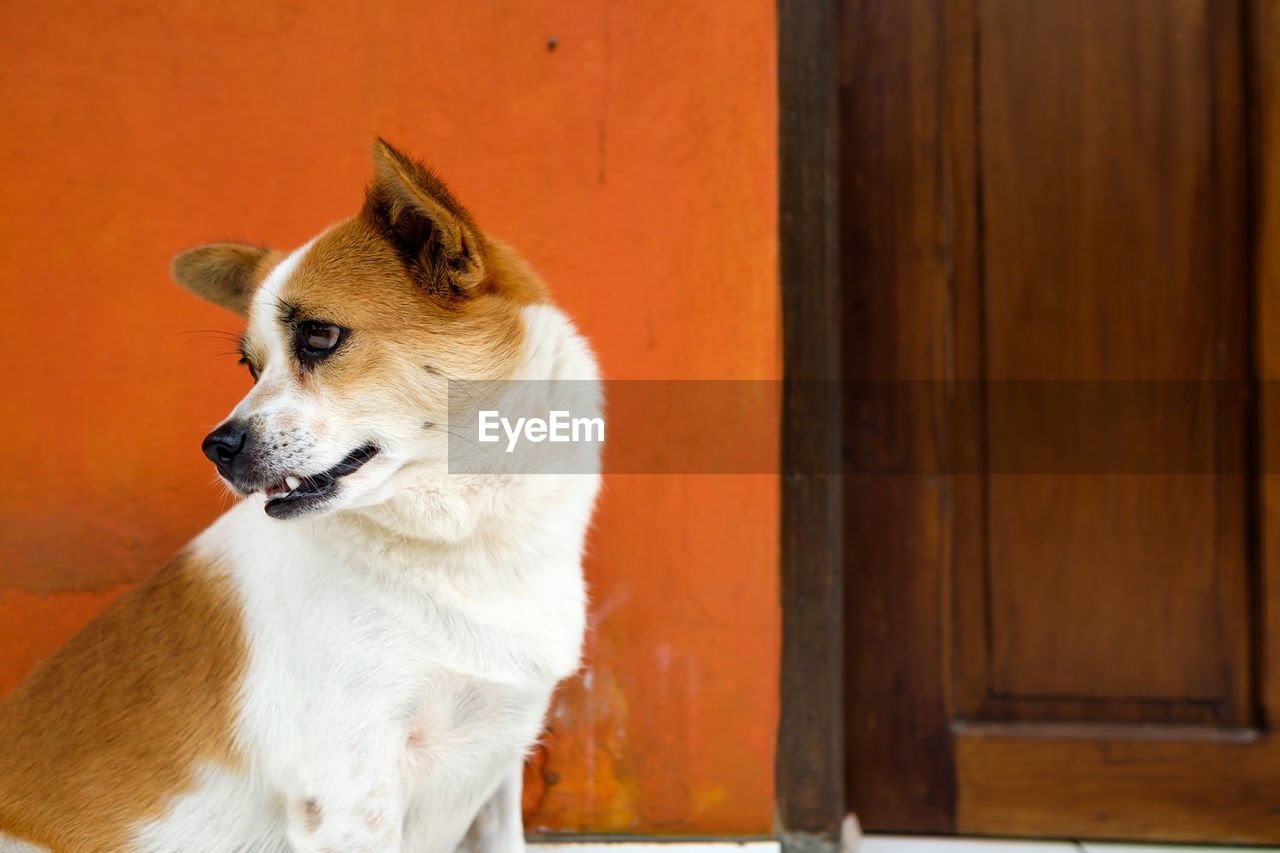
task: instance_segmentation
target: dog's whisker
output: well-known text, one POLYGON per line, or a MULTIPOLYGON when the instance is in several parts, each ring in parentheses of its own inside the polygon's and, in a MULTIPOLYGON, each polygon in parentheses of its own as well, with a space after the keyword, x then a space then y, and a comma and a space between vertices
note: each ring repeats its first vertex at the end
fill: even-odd
POLYGON ((453 437, 466 442, 474 447, 478 450, 487 452, 489 448, 482 447, 481 445, 464 434, 455 431, 451 428, 432 422, 424 424, 424 428, 445 433, 453 437))

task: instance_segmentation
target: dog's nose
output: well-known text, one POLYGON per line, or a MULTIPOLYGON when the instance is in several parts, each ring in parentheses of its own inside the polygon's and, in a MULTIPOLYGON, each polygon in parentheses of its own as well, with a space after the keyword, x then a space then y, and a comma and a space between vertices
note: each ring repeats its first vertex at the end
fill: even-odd
POLYGON ((225 474, 237 457, 245 448, 248 442, 249 430, 241 421, 230 421, 221 425, 207 436, 202 443, 202 452, 225 474))

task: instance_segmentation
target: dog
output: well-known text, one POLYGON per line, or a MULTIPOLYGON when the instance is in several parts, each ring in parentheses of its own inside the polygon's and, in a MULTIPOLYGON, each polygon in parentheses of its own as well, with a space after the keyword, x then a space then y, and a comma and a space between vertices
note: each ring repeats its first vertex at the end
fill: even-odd
POLYGON ((571 380, 599 388, 593 351, 515 250, 485 233, 435 174, 380 139, 374 145, 375 174, 360 212, 290 253, 226 242, 188 250, 173 260, 173 277, 188 291, 247 318, 240 356, 256 384, 202 445, 223 480, 243 498, 156 575, 138 584, 34 670, 0 705, 0 851, 283 851, 501 853, 524 850, 521 795, 523 758, 539 736, 555 685, 578 669, 585 624, 584 541, 600 483, 599 470, 561 474, 449 473, 449 392, 476 380, 571 380))

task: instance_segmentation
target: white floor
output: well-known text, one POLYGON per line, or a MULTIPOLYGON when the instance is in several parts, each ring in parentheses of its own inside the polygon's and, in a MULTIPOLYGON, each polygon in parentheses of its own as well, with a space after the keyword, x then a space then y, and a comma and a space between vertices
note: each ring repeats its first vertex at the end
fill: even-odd
POLYGON ((529 847, 537 853, 560 853, 778 853, 780 848, 777 842, 770 841, 744 843, 722 842, 679 842, 657 843, 606 842, 570 844, 530 844, 529 847))
POLYGON ((1274 848, 1240 848, 1201 846, 1115 844, 1109 843, 1058 841, 1011 841, 980 839, 937 839, 869 836, 862 839, 856 853, 1227 853, 1232 850, 1253 853, 1263 853, 1274 848))
MULTIPOLYGON (((1280 853, 1280 848, 1116 844, 1110 843, 1055 841, 1012 841, 976 839, 915 838, 889 836, 865 836, 854 847, 855 853, 1232 853, 1280 853)), ((529 845, 539 853, 779 853, 779 844, 773 841, 742 843, 727 842, 615 843, 539 844, 529 845)))

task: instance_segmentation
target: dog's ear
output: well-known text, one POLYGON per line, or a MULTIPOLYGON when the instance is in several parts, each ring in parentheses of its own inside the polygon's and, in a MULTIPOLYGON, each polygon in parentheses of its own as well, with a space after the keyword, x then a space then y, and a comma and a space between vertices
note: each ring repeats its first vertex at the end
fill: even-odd
POLYGON ((467 211, 453 196, 441 180, 427 168, 404 155, 380 138, 374 144, 375 177, 368 189, 362 214, 397 251, 412 276, 427 291, 446 300, 468 296, 485 278, 484 238, 467 211))
POLYGON ((265 248, 235 243, 215 243, 187 250, 174 258, 171 264, 171 271, 174 278, 182 287, 199 297, 246 317, 256 287, 260 280, 259 266, 271 251, 265 248))

